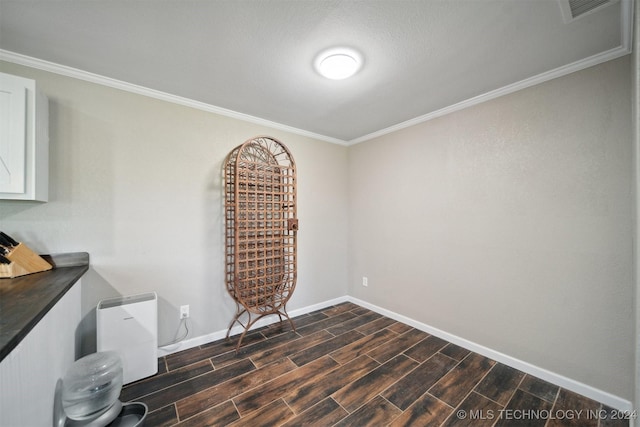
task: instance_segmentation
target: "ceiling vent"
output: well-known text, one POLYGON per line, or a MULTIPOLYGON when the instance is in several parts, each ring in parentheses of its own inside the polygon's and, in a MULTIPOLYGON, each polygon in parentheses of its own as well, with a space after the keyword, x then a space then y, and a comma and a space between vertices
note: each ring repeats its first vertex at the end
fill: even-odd
POLYGON ((565 23, 568 23, 581 17, 602 9, 610 5, 617 3, 620 0, 558 0, 565 23))

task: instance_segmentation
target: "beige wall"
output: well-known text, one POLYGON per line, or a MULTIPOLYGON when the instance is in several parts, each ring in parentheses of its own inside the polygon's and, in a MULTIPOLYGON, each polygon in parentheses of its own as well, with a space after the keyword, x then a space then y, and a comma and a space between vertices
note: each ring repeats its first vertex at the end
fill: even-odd
POLYGON ((631 401, 633 397, 634 342, 632 164, 630 61, 628 56, 349 148, 349 294, 358 298, 507 355, 631 401), (362 276, 368 276, 368 287, 361 286, 362 276))
POLYGON ((92 266, 83 282, 83 313, 90 333, 92 309, 100 298, 155 290, 159 293, 160 342, 171 340, 178 324, 178 306, 191 304, 192 338, 225 329, 235 309, 224 289, 220 164, 230 149, 253 136, 266 133, 282 140, 293 151, 299 170, 299 282, 289 309, 302 308, 348 294, 531 364, 632 401, 633 397, 634 331, 632 236, 632 164, 629 57, 625 57, 370 141, 348 148, 0 61, 0 71, 36 79, 51 101, 51 201, 47 204, 0 201, 0 228, 42 252, 88 251, 92 266), (361 287, 361 276, 368 276, 369 287, 361 287))
POLYGON ((297 163, 299 183, 299 266, 298 285, 289 305, 289 311, 345 296, 347 280, 347 173, 347 148, 126 92, 8 63, 0 63, 0 71, 35 79, 50 101, 51 172, 50 203, 0 201, 0 229, 44 253, 83 251, 91 253, 91 268, 83 281, 83 313, 88 334, 85 351, 91 351, 93 309, 102 298, 157 290, 159 297, 159 341, 164 344, 172 339, 178 326, 179 305, 190 304, 192 338, 226 329, 235 310, 224 286, 221 166, 226 155, 232 148, 257 135, 265 134, 278 138, 289 147, 297 163))

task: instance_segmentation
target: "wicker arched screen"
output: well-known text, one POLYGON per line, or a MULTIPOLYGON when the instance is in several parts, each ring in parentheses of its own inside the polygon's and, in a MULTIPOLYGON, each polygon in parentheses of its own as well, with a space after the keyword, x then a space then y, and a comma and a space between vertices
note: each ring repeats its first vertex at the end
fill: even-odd
POLYGON ((282 322, 284 315, 295 331, 295 326, 286 311, 286 304, 294 291, 297 275, 297 230, 296 167, 290 152, 282 143, 272 137, 261 136, 250 139, 236 148, 227 156, 224 167, 225 181, 226 282, 227 289, 238 307, 227 333, 227 339, 234 324, 238 323, 245 328, 235 349, 239 348, 246 333, 255 322, 266 315, 277 314, 282 322), (245 325, 239 318, 246 313, 248 317, 245 325))

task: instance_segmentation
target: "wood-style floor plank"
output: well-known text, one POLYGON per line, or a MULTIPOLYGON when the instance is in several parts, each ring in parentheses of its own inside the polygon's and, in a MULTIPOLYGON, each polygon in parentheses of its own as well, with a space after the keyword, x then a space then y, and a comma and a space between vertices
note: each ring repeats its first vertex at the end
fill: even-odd
POLYGON ((181 427, 223 426, 227 426, 240 419, 240 417, 235 407, 231 401, 225 401, 225 402, 217 406, 208 409, 191 418, 186 419, 178 424, 181 427))
POLYGON ((382 330, 366 336, 352 343, 337 349, 330 354, 333 359, 342 364, 346 363, 351 360, 353 360, 359 356, 366 353, 379 346, 386 343, 398 334, 386 329, 382 330))
POLYGON ((253 330, 247 334, 239 351, 234 351, 238 336, 216 341, 158 359, 158 374, 125 386, 120 396, 121 401, 141 401, 149 406, 146 426, 296 426, 389 426, 396 427, 451 426, 630 427, 627 420, 614 419, 617 412, 607 406, 534 377, 350 302, 346 302, 295 318, 296 332, 286 320, 253 330), (554 411, 579 410, 613 414, 604 419, 543 419, 525 415, 552 413, 554 411))
POLYGON ((265 405, 234 422, 229 426, 237 427, 241 427, 245 426, 250 427, 269 427, 281 424, 294 416, 293 412, 290 409, 281 399, 279 399, 269 404, 265 405))
POLYGON ((323 400, 319 403, 301 414, 291 419, 282 426, 285 427, 290 427, 315 426, 320 427, 331 426, 349 415, 347 411, 344 410, 336 401, 329 397, 323 400))
POLYGON ((440 426, 449 416, 453 409, 445 403, 428 394, 425 394, 419 398, 406 410, 389 425, 393 427, 432 426, 440 426))
POLYGON ((475 391, 494 401, 503 406, 506 405, 525 375, 524 373, 501 363, 496 363, 492 369, 476 388, 475 391))
POLYGON ((357 341, 363 337, 363 335, 357 331, 351 330, 340 335, 317 344, 300 351, 290 356, 290 359, 298 366, 302 366, 330 353, 334 351, 357 341))
POLYGON ((449 417, 443 425, 443 427, 491 427, 501 412, 503 407, 495 402, 477 393, 472 391, 458 407, 449 417))
POLYGON ((426 333, 413 328, 410 329, 410 330, 394 338, 383 345, 372 350, 367 354, 379 362, 383 363, 395 357, 429 336, 426 333))
POLYGON ((320 330, 304 337, 295 339, 273 348, 268 348, 250 358, 258 368, 265 366, 281 358, 286 357, 308 348, 324 342, 330 339, 334 336, 325 330, 320 330))
POLYGON ((399 355, 384 364, 344 387, 333 395, 334 399, 349 412, 351 412, 366 402, 371 399, 412 370, 417 366, 417 362, 403 355, 399 355))
POLYGON ((548 420, 540 417, 528 417, 520 416, 520 414, 537 413, 540 411, 550 411, 553 405, 549 402, 522 390, 518 389, 506 407, 506 411, 501 414, 495 426, 504 427, 544 427, 548 420))
POLYGON ((458 405, 465 396, 469 393, 491 368, 496 363, 485 357, 475 353, 471 353, 448 373, 429 390, 431 394, 448 404, 454 407, 458 405))
POLYGON ((346 385, 351 383, 377 368, 380 364, 367 356, 363 355, 348 363, 337 367, 316 380, 298 388, 284 398, 285 402, 297 413, 301 412, 334 393, 346 385))
POLYGON ((392 420, 396 418, 401 414, 402 411, 382 397, 377 395, 341 421, 335 425, 337 427, 356 426, 383 426, 389 424, 392 420))
POLYGON ((255 367, 250 360, 241 360, 236 363, 223 368, 219 370, 215 370, 152 393, 141 398, 139 400, 146 404, 150 411, 160 408, 211 387, 255 369, 255 367))
POLYGON ((458 362, 442 354, 435 354, 390 387, 385 390, 382 394, 385 398, 398 407, 403 410, 407 409, 410 405, 426 392, 448 372, 455 366, 458 362))
POLYGON ((234 403, 242 416, 267 404, 274 400, 282 397, 294 389, 303 386, 316 380, 326 374, 326 372, 338 366, 337 362, 326 356, 303 366, 292 372, 282 375, 267 383, 257 387, 238 396, 233 398, 234 403))
POLYGON ((177 410, 181 420, 190 417, 213 406, 215 406, 240 394, 250 390, 286 373, 296 369, 296 365, 292 363, 289 359, 283 358, 259 370, 252 371, 210 388, 189 396, 176 402, 177 410))

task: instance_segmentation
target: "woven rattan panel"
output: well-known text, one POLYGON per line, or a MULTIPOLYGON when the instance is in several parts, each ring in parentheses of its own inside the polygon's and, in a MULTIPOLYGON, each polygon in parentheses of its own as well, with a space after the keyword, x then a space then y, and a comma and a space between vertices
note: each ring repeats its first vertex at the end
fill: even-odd
POLYGON ((239 347, 245 334, 255 322, 265 315, 276 314, 282 319, 287 318, 295 329, 286 311, 286 305, 295 287, 297 274, 296 241, 298 224, 296 214, 296 173, 294 161, 288 149, 279 141, 271 137, 261 136, 249 140, 237 147, 228 155, 224 165, 225 185, 226 283, 229 293, 237 304, 237 311, 229 327, 228 336, 236 322, 245 328, 237 343, 239 347))

